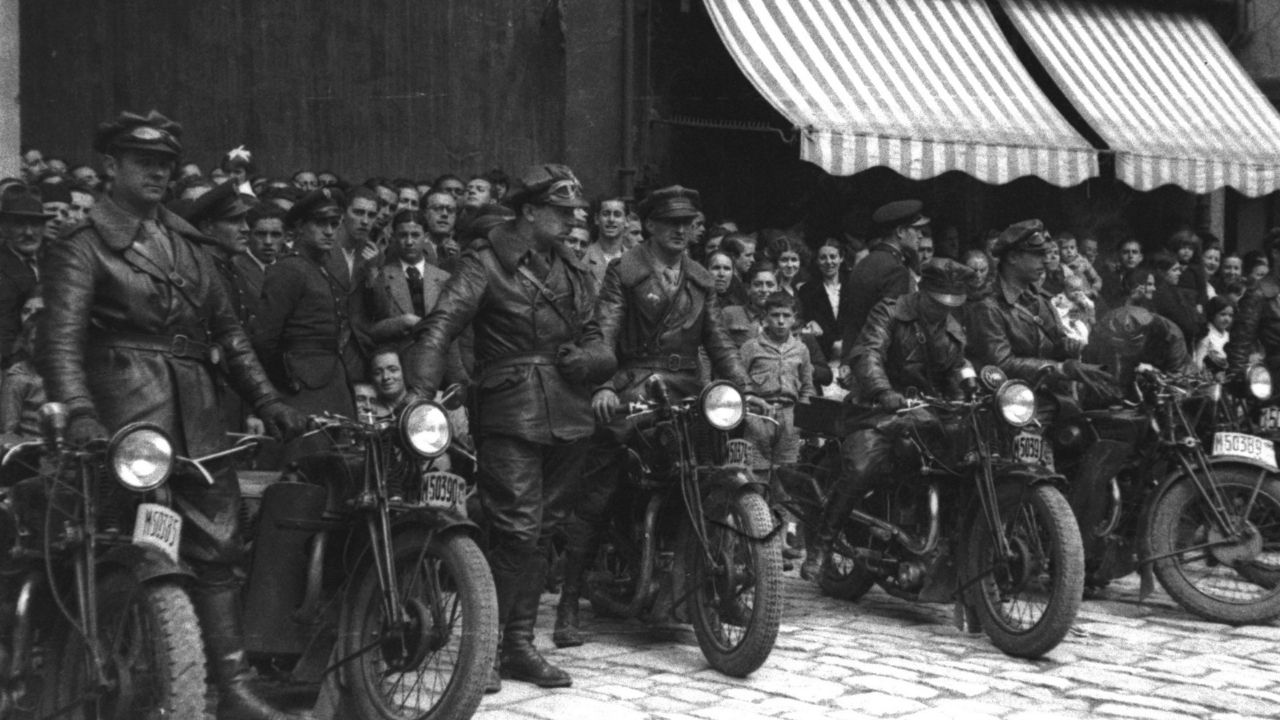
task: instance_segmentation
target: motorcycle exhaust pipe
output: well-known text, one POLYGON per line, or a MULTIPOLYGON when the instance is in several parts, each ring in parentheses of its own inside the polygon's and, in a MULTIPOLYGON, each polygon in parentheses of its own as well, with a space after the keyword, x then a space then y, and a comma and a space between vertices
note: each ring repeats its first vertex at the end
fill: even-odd
POLYGON ((1105 524, 1101 527, 1095 530, 1094 535, 1098 538, 1104 538, 1108 536, 1115 530, 1119 523, 1122 509, 1122 496, 1117 477, 1112 477, 1110 481, 1110 489, 1111 499, 1109 516, 1105 524))
POLYGON ((655 538, 657 513, 663 499, 660 495, 652 495, 646 506, 643 535, 642 540, 641 575, 636 585, 635 593, 623 612, 624 617, 634 617, 638 615, 642 606, 648 601, 652 594, 651 587, 653 574, 655 538))
POLYGON ((940 536, 940 507, 939 493, 935 484, 930 484, 928 490, 929 531, 923 541, 899 526, 856 509, 851 511, 850 515, 854 520, 888 534, 888 539, 896 542, 913 554, 927 554, 936 549, 940 536))
POLYGON ((12 654, 2 676, 10 680, 15 680, 23 673, 28 661, 27 657, 30 647, 30 634, 31 630, 30 613, 30 608, 38 579, 38 575, 32 574, 26 577, 20 589, 15 606, 14 615, 14 629, 12 637, 12 654))

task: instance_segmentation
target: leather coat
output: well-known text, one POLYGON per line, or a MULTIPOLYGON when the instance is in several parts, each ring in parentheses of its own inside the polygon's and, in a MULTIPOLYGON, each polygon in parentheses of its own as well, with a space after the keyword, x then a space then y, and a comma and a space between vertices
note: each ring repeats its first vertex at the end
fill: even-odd
POLYGON ((956 391, 959 372, 965 364, 965 332, 957 318, 948 313, 941 330, 932 328, 920 317, 919 304, 921 296, 919 292, 883 301, 872 310, 862 331, 848 355, 860 404, 873 405, 881 393, 891 390, 902 392, 911 386, 926 394, 949 395, 956 391))
POLYGON ((1280 370, 1280 277, 1273 273, 1262 278, 1255 287, 1250 289, 1240 301, 1225 349, 1230 370, 1238 374, 1248 368, 1250 355, 1260 348, 1266 366, 1275 378, 1280 370))
POLYGON ((670 293, 659 276, 656 262, 648 248, 642 245, 628 251, 606 271, 594 315, 602 341, 585 346, 595 365, 603 367, 618 367, 612 381, 604 386, 615 390, 624 402, 637 398, 644 392, 643 385, 650 376, 658 374, 666 378, 673 394, 691 394, 699 390, 697 357, 700 348, 704 349, 710 361, 714 377, 731 380, 745 391, 751 386, 735 344, 730 339, 717 301, 713 280, 707 270, 686 256, 682 258, 679 285, 674 293, 670 293))
POLYGON ((1013 288, 997 277, 991 295, 977 303, 967 306, 968 353, 975 366, 996 365, 1009 377, 1033 382, 1039 369, 1069 358, 1066 334, 1058 314, 1047 295, 1034 289, 1020 297, 1013 288))
POLYGON ((160 207, 158 220, 171 237, 174 259, 147 236, 142 221, 106 198, 91 210, 87 219, 63 240, 48 247, 41 269, 45 307, 34 360, 45 382, 48 399, 67 404, 70 413, 95 415, 111 432, 133 421, 153 422, 172 435, 178 455, 205 455, 227 447, 225 428, 216 422, 219 403, 215 374, 220 364, 231 385, 255 410, 279 398, 257 359, 233 309, 221 277, 210 258, 194 246, 200 233, 176 215, 160 207), (181 335, 197 343, 216 344, 221 362, 178 341, 178 353, 140 348, 144 345, 181 335))
POLYGON ((590 273, 576 257, 556 243, 552 265, 538 287, 524 272, 537 276, 531 243, 519 235, 513 222, 495 227, 488 238, 472 242, 458 259, 434 309, 415 331, 418 340, 403 354, 407 382, 430 394, 439 390, 449 346, 469 324, 473 327, 477 382, 472 390, 477 407, 472 431, 479 436, 504 435, 542 444, 586 438, 594 429, 589 386, 568 381, 554 363, 561 346, 599 335, 588 323, 595 300, 590 273))
POLYGON ((855 265, 846 281, 842 283, 838 317, 844 355, 848 357, 849 353, 872 310, 880 301, 916 291, 916 285, 910 266, 912 261, 902 249, 890 243, 883 241, 873 245, 867 257, 855 265))

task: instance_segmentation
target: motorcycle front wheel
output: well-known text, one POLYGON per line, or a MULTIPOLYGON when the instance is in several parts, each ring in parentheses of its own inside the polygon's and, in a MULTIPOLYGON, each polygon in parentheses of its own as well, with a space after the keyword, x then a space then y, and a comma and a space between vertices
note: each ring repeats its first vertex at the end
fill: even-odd
POLYGON ((687 559, 694 585, 688 601, 691 620, 700 648, 712 667, 729 676, 744 677, 760 667, 770 654, 778 633, 782 608, 781 582, 782 578, 781 533, 769 534, 772 527, 772 516, 764 499, 753 492, 743 492, 718 504, 703 506, 707 536, 705 546, 694 537, 686 544, 687 559))
POLYGON ((356 582, 350 606, 343 612, 339 649, 343 672, 343 698, 353 716, 369 720, 416 720, 470 717, 477 709, 497 653, 498 623, 496 593, 487 561, 474 540, 460 533, 430 536, 425 528, 416 527, 396 535, 393 552, 394 570, 406 618, 387 618, 384 612, 383 593, 376 568, 368 564, 356 582))
POLYGON ((1074 621, 1082 599, 1084 574, 1084 558, 1080 534, 1070 505, 1057 489, 1046 484, 1026 487, 1002 488, 1000 513, 1011 554, 1003 559, 998 551, 985 513, 981 513, 972 525, 966 551, 964 576, 970 584, 968 598, 985 632, 996 647, 1011 656, 1036 659, 1054 648, 1064 638, 1074 621))
POLYGON ((1204 618, 1228 624, 1262 623, 1280 615, 1280 481, 1268 477, 1258 484, 1260 470, 1250 467, 1218 467, 1213 474, 1227 513, 1233 523, 1242 524, 1242 537, 1231 541, 1219 527, 1203 495, 1188 477, 1175 482, 1155 501, 1145 541, 1145 557, 1155 558, 1153 571, 1171 597, 1184 608, 1204 618))
POLYGON ((46 670, 37 718, 55 716, 72 720, 97 720, 101 718, 136 718, 140 720, 202 717, 206 709, 206 679, 205 660, 199 625, 190 599, 180 586, 165 580, 140 583, 128 572, 112 572, 97 579, 97 606, 100 644, 106 692, 100 690, 91 671, 87 645, 80 631, 66 624, 54 634, 45 659, 46 670))

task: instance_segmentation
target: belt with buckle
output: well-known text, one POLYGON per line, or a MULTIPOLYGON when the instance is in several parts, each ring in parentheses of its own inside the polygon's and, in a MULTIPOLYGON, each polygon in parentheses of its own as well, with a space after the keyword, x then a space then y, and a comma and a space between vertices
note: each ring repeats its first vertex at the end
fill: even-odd
POLYGON ((165 335, 155 335, 121 332, 91 333, 90 340, 91 344, 123 349, 166 354, 176 358, 184 358, 217 364, 221 359, 221 350, 220 346, 202 341, 185 334, 165 335))
POLYGON ((627 360, 623 363, 623 368, 637 368, 666 370, 672 372, 677 372, 691 370, 697 370, 699 366, 698 358, 673 354, 663 356, 640 357, 627 360))
POLYGON ((485 360, 478 360, 476 364, 477 372, 482 374, 486 372, 507 367, 525 365, 554 365, 556 361, 555 353, 545 352, 529 352, 497 357, 485 360))

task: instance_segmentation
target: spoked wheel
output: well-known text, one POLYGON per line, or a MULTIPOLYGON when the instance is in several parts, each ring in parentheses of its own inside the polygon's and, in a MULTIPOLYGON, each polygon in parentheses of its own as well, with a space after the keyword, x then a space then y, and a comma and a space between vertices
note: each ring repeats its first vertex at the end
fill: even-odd
POLYGON ((1280 615, 1280 481, 1268 477, 1258 484, 1260 470, 1249 467, 1218 467, 1213 474, 1230 520, 1241 529, 1238 537, 1229 537, 1216 523, 1202 494, 1188 478, 1176 482, 1155 502, 1146 540, 1146 556, 1156 558, 1153 570, 1168 593, 1184 608, 1206 619, 1232 624, 1260 623, 1280 615))
POLYGON ((355 589, 353 601, 343 615, 340 640, 344 701, 353 706, 352 714, 363 719, 392 720, 470 717, 477 708, 495 658, 498 640, 497 603, 493 580, 485 558, 472 539, 458 533, 430 537, 423 527, 397 534, 394 545, 394 563, 399 592, 405 611, 403 618, 388 618, 384 612, 382 592, 375 567, 367 566, 355 589))
POLYGON ((1056 488, 1046 485, 1003 489, 1000 511, 1011 553, 1003 558, 995 546, 993 533, 982 513, 972 525, 966 553, 964 578, 971 584, 967 593, 983 629, 997 648, 1014 657, 1037 658, 1053 648, 1063 639, 1073 623, 1082 599, 1084 571, 1084 557, 1078 528, 1069 504, 1056 488), (1012 490, 1013 498, 1005 498, 1012 490))
POLYGON ((163 581, 140 584, 129 573, 115 572, 99 578, 97 586, 99 626, 104 673, 99 680, 90 669, 89 653, 82 634, 68 626, 58 633, 46 657, 46 676, 37 717, 57 717, 75 720, 199 718, 205 713, 206 674, 204 653, 198 624, 189 596, 177 585, 163 581))
POLYGON ((772 529, 772 517, 763 498, 751 492, 743 492, 718 506, 705 507, 707 538, 705 549, 694 537, 685 545, 694 585, 688 603, 695 634, 703 653, 713 668, 729 676, 744 677, 760 667, 770 654, 778 632, 781 614, 782 536, 778 532, 761 541, 772 529))

